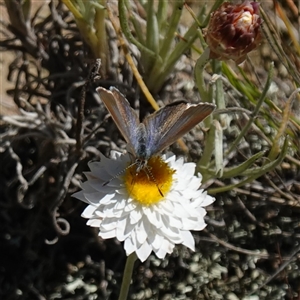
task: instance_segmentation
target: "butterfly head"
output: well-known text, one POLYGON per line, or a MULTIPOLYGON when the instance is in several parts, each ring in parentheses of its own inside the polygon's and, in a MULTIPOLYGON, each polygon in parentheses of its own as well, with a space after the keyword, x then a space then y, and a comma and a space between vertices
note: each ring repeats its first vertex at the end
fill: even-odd
POLYGON ((134 161, 136 162, 134 163, 136 167, 136 174, 137 174, 142 170, 146 170, 147 168, 147 162, 149 162, 145 159, 143 158, 138 158, 134 161))

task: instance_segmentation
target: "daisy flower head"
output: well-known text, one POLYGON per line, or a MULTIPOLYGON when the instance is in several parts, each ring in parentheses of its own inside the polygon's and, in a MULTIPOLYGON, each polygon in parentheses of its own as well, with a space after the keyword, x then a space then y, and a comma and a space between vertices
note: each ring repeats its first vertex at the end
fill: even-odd
POLYGON ((102 155, 100 162, 89 162, 90 172, 85 173, 87 180, 81 184, 82 190, 74 194, 73 196, 87 203, 87 207, 81 215, 88 220, 87 225, 99 228, 99 236, 104 239, 115 238, 124 243, 125 252, 128 256, 134 252, 142 262, 148 258, 152 251, 160 258, 164 258, 167 253, 172 253, 175 244, 182 244, 193 250, 195 246, 194 239, 190 230, 201 230, 205 228, 206 224, 204 220, 206 213, 205 207, 211 204, 215 199, 207 194, 203 189, 199 189, 201 182, 201 175, 195 176, 195 163, 184 163, 182 158, 178 159, 173 155, 154 156, 149 159, 141 171, 136 164, 132 164, 130 154, 121 154, 113 151, 111 160, 102 155))

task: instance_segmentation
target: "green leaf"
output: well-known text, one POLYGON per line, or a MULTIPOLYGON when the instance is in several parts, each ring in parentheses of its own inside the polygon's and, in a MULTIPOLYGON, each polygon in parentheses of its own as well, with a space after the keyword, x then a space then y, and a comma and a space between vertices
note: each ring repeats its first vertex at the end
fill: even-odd
POLYGON ((210 194, 215 194, 223 192, 232 190, 239 187, 252 182, 259 177, 271 171, 277 167, 283 160, 285 157, 287 153, 288 147, 288 138, 286 138, 281 152, 277 159, 261 167, 251 169, 244 173, 244 175, 250 175, 247 178, 235 184, 227 185, 226 185, 222 187, 209 189, 208 192, 210 194))
POLYGON ((225 168, 224 171, 222 178, 222 179, 235 177, 237 176, 244 175, 243 172, 247 170, 256 160, 262 157, 265 153, 265 151, 262 151, 257 153, 247 160, 239 165, 229 168, 225 168))

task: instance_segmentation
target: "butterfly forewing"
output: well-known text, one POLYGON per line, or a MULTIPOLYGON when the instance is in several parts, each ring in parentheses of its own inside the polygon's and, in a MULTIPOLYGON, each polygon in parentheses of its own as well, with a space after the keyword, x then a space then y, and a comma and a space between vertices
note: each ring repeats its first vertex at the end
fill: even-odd
POLYGON ((166 106, 156 113, 152 115, 144 121, 145 124, 149 133, 148 140, 149 138, 149 144, 153 145, 153 153, 157 153, 160 152, 172 144, 182 136, 189 131, 196 125, 200 122, 204 120, 208 115, 212 113, 215 108, 215 105, 207 103, 203 103, 195 105, 184 102, 178 102, 177 104, 173 103, 170 107, 166 106))
POLYGON ((111 87, 109 91, 101 87, 97 87, 97 92, 99 93, 100 97, 113 119, 118 128, 128 144, 133 155, 136 155, 137 141, 137 131, 140 124, 139 118, 136 113, 131 107, 129 103, 123 95, 115 88, 111 87))

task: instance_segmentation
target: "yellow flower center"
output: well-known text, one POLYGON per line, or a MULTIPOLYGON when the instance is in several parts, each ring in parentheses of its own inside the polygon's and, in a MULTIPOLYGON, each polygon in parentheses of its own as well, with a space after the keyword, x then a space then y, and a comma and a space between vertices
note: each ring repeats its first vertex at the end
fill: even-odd
POLYGON ((160 157, 152 157, 147 161, 147 165, 141 170, 137 174, 137 165, 134 165, 127 169, 124 176, 124 180, 125 186, 130 196, 137 201, 142 204, 147 206, 158 202, 164 198, 171 188, 173 181, 173 175, 175 172, 175 170, 171 169, 167 163, 163 161, 160 157))

